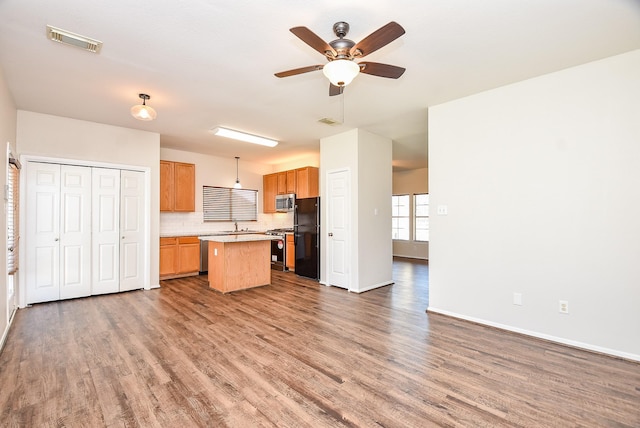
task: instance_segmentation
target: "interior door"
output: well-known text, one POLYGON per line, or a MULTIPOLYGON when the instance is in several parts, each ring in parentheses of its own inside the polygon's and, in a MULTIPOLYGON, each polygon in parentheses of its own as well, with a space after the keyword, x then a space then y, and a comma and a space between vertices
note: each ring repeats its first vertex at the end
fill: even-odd
POLYGON ((92 232, 93 236, 92 249, 93 266, 92 279, 92 294, 101 294, 118 292, 120 279, 120 169, 92 168, 92 232))
POLYGON ((83 297, 91 295, 91 168, 78 166, 60 165, 60 172, 60 264, 60 299, 83 297))
POLYGON ((26 262, 22 268, 24 272, 27 291, 27 303, 31 303, 58 300, 60 293, 59 225, 60 211, 60 165, 30 162, 27 168, 26 223, 26 262))
POLYGON ((120 291, 126 291, 143 288, 145 284, 145 248, 144 244, 146 217, 144 210, 145 180, 145 174, 141 172, 121 170, 120 211, 120 291))
POLYGON ((349 243, 350 231, 350 170, 342 170, 328 173, 328 190, 327 195, 328 203, 327 210, 328 214, 327 235, 327 284, 349 289, 350 283, 348 265, 349 267, 350 247, 349 243))

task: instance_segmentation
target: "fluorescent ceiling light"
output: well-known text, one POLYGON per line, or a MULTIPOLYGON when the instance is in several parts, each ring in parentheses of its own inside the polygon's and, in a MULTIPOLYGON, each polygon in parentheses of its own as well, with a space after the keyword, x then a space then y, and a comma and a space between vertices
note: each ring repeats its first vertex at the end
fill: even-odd
POLYGON ((278 141, 242 132, 220 127, 216 127, 211 131, 216 135, 220 136, 234 139, 251 143, 271 147, 275 147, 278 143, 278 141))

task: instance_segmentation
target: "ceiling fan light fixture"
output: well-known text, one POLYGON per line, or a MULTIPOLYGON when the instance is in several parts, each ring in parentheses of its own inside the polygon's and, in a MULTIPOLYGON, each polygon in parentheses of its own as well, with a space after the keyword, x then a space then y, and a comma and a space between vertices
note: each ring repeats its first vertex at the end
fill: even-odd
POLYGON ((357 76, 360 71, 360 68, 358 64, 351 60, 345 59, 337 59, 330 62, 323 67, 323 73, 334 86, 346 86, 357 76))
POLYGON ((211 131, 216 135, 237 140, 270 147, 275 147, 278 143, 278 141, 271 139, 250 134, 242 132, 221 127, 216 127, 211 131))
POLYGON ((150 99, 149 95, 141 93, 139 96, 143 101, 143 104, 136 105, 131 108, 131 113, 133 117, 139 120, 146 121, 150 121, 154 120, 157 116, 156 111, 151 107, 146 105, 146 100, 150 99))

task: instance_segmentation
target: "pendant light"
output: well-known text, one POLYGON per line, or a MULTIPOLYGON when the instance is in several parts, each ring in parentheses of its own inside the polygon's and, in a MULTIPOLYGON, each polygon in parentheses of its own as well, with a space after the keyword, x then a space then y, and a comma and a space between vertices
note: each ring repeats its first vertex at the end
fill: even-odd
POLYGON ((234 188, 237 189, 241 189, 242 187, 242 186, 239 180, 238 171, 238 167, 239 157, 237 156, 235 157, 236 161, 236 176, 237 174, 235 185, 234 183, 234 188))
POLYGON ((146 106, 146 100, 150 100, 150 96, 146 94, 140 93, 139 96, 143 101, 143 103, 139 105, 136 105, 131 108, 131 113, 133 117, 139 120, 148 121, 154 120, 157 116, 156 111, 152 107, 146 106))

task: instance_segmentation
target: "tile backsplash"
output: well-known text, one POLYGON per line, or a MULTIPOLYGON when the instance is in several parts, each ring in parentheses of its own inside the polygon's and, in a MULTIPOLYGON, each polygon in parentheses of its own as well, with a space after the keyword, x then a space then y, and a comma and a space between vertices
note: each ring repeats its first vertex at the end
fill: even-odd
MULTIPOLYGON (((234 222, 223 221, 219 222, 203 222, 203 212, 180 213, 164 212, 160 214, 160 236, 197 235, 204 235, 209 233, 234 230, 235 227, 234 222)), ((246 229, 260 231, 279 228, 293 228, 293 213, 282 213, 270 214, 258 213, 258 221, 238 221, 238 229, 246 229)))

